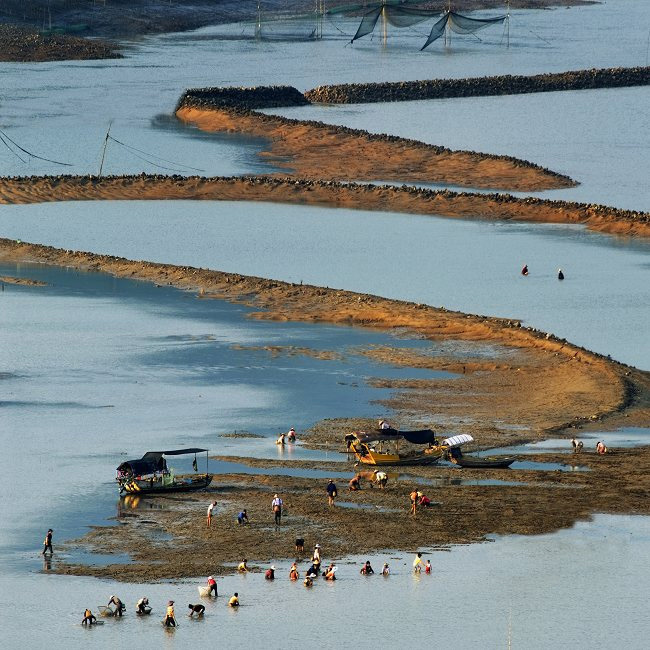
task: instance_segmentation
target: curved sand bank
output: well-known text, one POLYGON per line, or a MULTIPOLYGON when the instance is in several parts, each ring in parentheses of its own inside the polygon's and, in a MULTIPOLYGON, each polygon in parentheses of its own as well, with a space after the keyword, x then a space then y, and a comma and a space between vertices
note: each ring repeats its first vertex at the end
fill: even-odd
POLYGON ((181 100, 176 112, 178 119, 209 132, 233 132, 267 139, 270 143, 270 150, 260 153, 276 165, 293 171, 298 176, 323 180, 426 182, 481 188, 499 188, 515 191, 535 191, 570 187, 576 184, 573 180, 529 162, 509 157, 465 151, 457 151, 400 137, 374 134, 361 130, 325 124, 321 122, 291 119, 240 108, 198 106, 192 105, 191 90, 181 100))
MULTIPOLYGON (((650 450, 631 450, 600 457, 586 451, 580 458, 541 456, 533 460, 572 462, 590 467, 591 472, 529 471, 525 472, 473 471, 464 478, 515 481, 486 487, 454 485, 449 478, 459 478, 458 471, 440 467, 403 469, 409 477, 397 482, 392 474, 386 491, 364 489, 353 494, 345 491, 345 480, 338 478, 339 500, 364 505, 368 510, 325 506, 324 481, 275 475, 219 475, 210 489, 195 494, 174 496, 163 510, 137 510, 138 497, 126 497, 117 515, 121 526, 98 527, 73 545, 105 553, 128 552, 133 560, 131 564, 102 566, 72 565, 57 561, 56 572, 100 576, 129 581, 142 581, 184 577, 232 572, 232 563, 248 556, 252 565, 291 556, 295 536, 305 536, 308 547, 319 541, 327 559, 389 548, 411 550, 421 546, 474 542, 490 534, 537 534, 568 526, 597 512, 649 512, 646 494, 650 473, 650 450), (417 486, 443 505, 408 517, 408 495, 415 477, 434 484, 417 486), (271 533, 270 503, 273 492, 281 493, 288 511, 281 528, 271 533), (205 527, 203 503, 218 498, 221 510, 210 530, 205 527), (243 528, 236 525, 235 514, 246 506, 252 525, 243 528), (163 545, 155 541, 162 531, 170 537, 163 545)), ((629 424, 648 413, 650 374, 630 368, 537 331, 520 327, 518 322, 475 316, 362 294, 292 284, 201 269, 149 263, 4 240, 0 240, 0 261, 38 262, 107 272, 120 277, 136 278, 199 292, 200 297, 224 299, 257 307, 251 317, 298 320, 390 329, 434 341, 486 342, 495 350, 491 359, 476 355, 469 349, 446 359, 399 348, 369 348, 364 352, 383 363, 451 370, 460 374, 452 378, 403 382, 390 404, 402 422, 422 422, 441 413, 449 417, 451 431, 470 430, 481 444, 504 444, 547 435, 558 428, 609 425, 624 416, 629 424)), ((341 448, 342 432, 372 423, 338 419, 319 423, 307 440, 321 441, 335 451, 341 448)), ((288 466, 355 473, 350 464, 288 462, 288 466)), ((303 349, 284 351, 289 354, 311 354, 303 349)), ((324 364, 329 355, 321 351, 324 364)))
POLYGON ((581 224, 593 230, 612 234, 650 236, 650 214, 599 205, 531 198, 518 198, 505 194, 460 193, 446 190, 431 190, 408 187, 382 186, 276 177, 196 177, 149 175, 142 174, 135 176, 47 176, 0 178, 0 204, 20 204, 59 201, 100 200, 168 200, 177 199, 247 201, 262 201, 335 207, 478 219, 490 219, 553 223, 581 224))
POLYGON ((447 379, 393 384, 404 391, 403 404, 411 415, 418 412, 420 419, 433 415, 430 404, 435 403, 435 413, 444 412, 455 418, 465 417, 473 427, 499 431, 498 421, 515 423, 530 431, 543 432, 639 410, 647 404, 650 373, 631 368, 542 332, 521 326, 517 321, 470 315, 427 306, 346 291, 299 285, 202 269, 128 260, 111 256, 65 250, 2 239, 0 243, 0 259, 39 262, 107 272, 120 277, 135 278, 200 292, 201 296, 243 303, 258 309, 251 315, 257 318, 331 323, 367 327, 403 330, 418 338, 488 343, 516 352, 513 358, 503 352, 490 359, 478 359, 470 354, 451 358, 424 356, 398 349, 371 349, 364 353, 383 363, 450 371, 462 374, 451 382, 447 379))

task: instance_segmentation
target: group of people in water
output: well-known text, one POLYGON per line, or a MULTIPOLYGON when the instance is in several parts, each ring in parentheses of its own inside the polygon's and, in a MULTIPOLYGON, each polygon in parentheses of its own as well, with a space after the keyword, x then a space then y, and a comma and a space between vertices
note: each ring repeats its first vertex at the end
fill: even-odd
MULTIPOLYGON (((577 440, 577 439, 573 437, 571 441, 574 453, 581 453, 585 444, 581 441, 577 440)), ((602 455, 608 453, 608 449, 606 445, 602 441, 598 441, 596 445, 596 454, 602 455)))
MULTIPOLYGON (((557 278, 561 281, 565 279, 565 275, 562 268, 559 268, 557 274, 557 278)), ((524 264, 524 265, 521 270, 521 274, 524 276, 528 276, 529 274, 529 269, 527 264, 524 264)))
POLYGON ((295 430, 292 426, 287 433, 281 433, 276 442, 277 445, 283 445, 287 443, 295 443, 296 439, 296 434, 295 430))
MULTIPOLYGON (((122 617, 127 608, 118 596, 112 595, 102 613, 104 616, 115 617, 122 617)), ((166 607, 165 616, 162 621, 164 627, 177 627, 177 623, 175 611, 175 600, 169 600, 166 607)), ((151 614, 152 610, 147 597, 142 597, 137 601, 135 609, 136 614, 140 616, 151 614)), ((188 616, 193 619, 196 614, 196 618, 202 618, 205 613, 205 607, 202 603, 195 604, 189 603, 188 606, 189 611, 188 616)), ((82 620, 82 625, 94 625, 98 623, 97 618, 90 609, 86 608, 82 620)), ((217 597, 216 581, 212 575, 208 579, 209 590, 207 593, 208 597, 212 596, 217 597)), ((236 591, 228 602, 228 606, 233 607, 239 607, 239 601, 238 594, 236 591)))

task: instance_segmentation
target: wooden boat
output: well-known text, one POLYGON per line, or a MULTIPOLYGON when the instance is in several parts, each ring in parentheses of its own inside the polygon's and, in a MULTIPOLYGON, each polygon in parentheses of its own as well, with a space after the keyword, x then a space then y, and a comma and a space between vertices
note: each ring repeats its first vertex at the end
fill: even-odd
POLYGON ((470 468, 491 468, 495 469, 502 468, 507 468, 516 460, 516 457, 490 456, 483 457, 469 456, 462 455, 459 459, 450 459, 452 463, 456 464, 461 467, 470 468))
POLYGON ((470 468, 480 468, 489 469, 508 468, 518 458, 510 456, 487 456, 483 457, 468 455, 464 455, 458 447, 451 447, 446 454, 449 461, 461 467, 470 468))
POLYGON ((407 466, 436 464, 442 457, 445 450, 432 446, 435 442, 435 434, 430 430, 411 431, 403 432, 392 429, 386 429, 373 433, 364 433, 358 432, 345 438, 349 444, 348 449, 354 453, 359 463, 376 466, 396 466, 403 465, 407 466), (399 453, 399 442, 402 438, 413 444, 427 444, 430 446, 422 452, 399 453), (395 442, 395 453, 383 450, 383 445, 388 442, 395 442))
POLYGON ((152 495, 170 492, 179 492, 196 490, 205 488, 210 485, 213 475, 208 473, 208 450, 197 448, 147 452, 141 459, 125 461, 118 466, 116 479, 121 495, 125 494, 152 495), (188 474, 176 475, 173 470, 168 469, 164 456, 186 455, 187 454, 195 454, 193 466, 195 470, 195 474, 188 474), (198 473, 196 454, 206 452, 206 473, 198 473))

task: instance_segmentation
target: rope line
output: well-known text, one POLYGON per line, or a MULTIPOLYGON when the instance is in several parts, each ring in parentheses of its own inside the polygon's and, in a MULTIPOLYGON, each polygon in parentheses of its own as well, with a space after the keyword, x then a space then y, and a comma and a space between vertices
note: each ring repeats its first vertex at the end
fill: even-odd
POLYGON ((39 156, 27 150, 22 147, 7 135, 4 131, 0 130, 0 136, 1 136, 13 144, 17 148, 24 153, 33 158, 53 163, 54 164, 65 166, 74 166, 71 164, 62 162, 54 160, 39 156))

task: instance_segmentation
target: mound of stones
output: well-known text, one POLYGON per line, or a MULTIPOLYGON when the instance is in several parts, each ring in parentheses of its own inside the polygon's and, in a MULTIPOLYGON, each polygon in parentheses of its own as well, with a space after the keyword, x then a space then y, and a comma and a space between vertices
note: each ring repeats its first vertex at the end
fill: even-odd
POLYGON ((27 62, 121 58, 120 54, 110 44, 97 40, 93 40, 61 34, 51 33, 42 33, 38 31, 12 25, 0 25, 0 61, 11 62, 27 62))
POLYGON ((255 87, 218 87, 189 89, 185 91, 179 100, 176 110, 184 107, 207 108, 233 108, 253 110, 263 108, 286 107, 306 105, 310 103, 300 91, 290 86, 259 86, 255 87))
POLYGON ((650 85, 650 67, 641 67, 597 69, 542 74, 529 76, 517 75, 455 79, 440 79, 398 82, 348 84, 321 86, 306 92, 305 96, 310 102, 336 104, 389 102, 430 99, 518 94, 544 92, 650 85))

